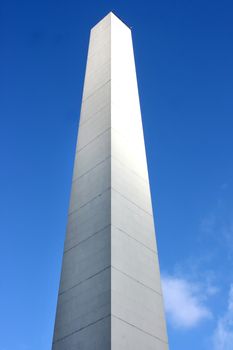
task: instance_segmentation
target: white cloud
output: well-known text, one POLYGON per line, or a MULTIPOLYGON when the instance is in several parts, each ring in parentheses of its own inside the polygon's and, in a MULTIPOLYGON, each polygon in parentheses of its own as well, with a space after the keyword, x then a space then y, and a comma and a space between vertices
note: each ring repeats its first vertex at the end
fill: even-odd
POLYGON ((202 320, 206 319, 211 318, 212 315, 210 311, 204 304, 204 300, 207 295, 203 294, 204 292, 200 286, 200 285, 192 283, 184 279, 171 276, 164 276, 162 279, 163 293, 164 297, 165 307, 168 319, 174 327, 183 328, 191 328, 197 326, 202 320))
POLYGON ((230 289, 228 303, 228 307, 226 312, 224 316, 219 319, 217 325, 213 338, 213 344, 214 350, 232 350, 233 346, 233 284, 232 284, 230 289))
POLYGON ((217 252, 219 253, 219 248, 224 249, 226 257, 232 258, 233 250, 233 221, 232 217, 233 211, 232 205, 229 206, 223 199, 219 199, 218 203, 209 215, 205 216, 201 221, 200 226, 200 232, 199 241, 207 238, 209 241, 211 237, 212 244, 217 248, 217 252))

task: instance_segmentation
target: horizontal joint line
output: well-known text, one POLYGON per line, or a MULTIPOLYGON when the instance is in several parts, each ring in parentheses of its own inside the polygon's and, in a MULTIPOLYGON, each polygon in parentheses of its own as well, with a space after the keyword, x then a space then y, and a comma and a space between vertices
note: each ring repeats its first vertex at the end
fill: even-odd
POLYGON ((82 103, 85 102, 87 101, 85 100, 87 100, 91 97, 98 91, 106 85, 112 80, 110 79, 98 88, 91 94, 84 99, 82 99, 82 103))
POLYGON ((131 279, 139 284, 140 284, 146 288, 149 289, 160 296, 162 296, 162 294, 152 288, 148 286, 136 279, 124 272, 117 268, 112 265, 111 266, 111 267, 122 274, 131 279))
POLYGON ((111 316, 111 314, 109 314, 93 322, 88 324, 89 325, 84 326, 77 330, 61 338, 54 341, 53 344, 54 344, 67 338, 70 336, 71 336, 87 328, 88 327, 93 325, 111 316))
POLYGON ((86 238, 82 240, 73 246, 65 250, 64 249, 64 254, 75 248, 81 244, 87 241, 99 233, 100 233, 112 225, 110 224, 109 224, 105 226, 99 230, 93 233, 93 234, 86 238))
POLYGON ((119 228, 113 224, 111 224, 114 228, 123 233, 133 240, 134 240, 140 244, 147 249, 154 253, 158 255, 158 252, 155 250, 149 247, 137 239, 133 237, 125 231, 119 228))
POLYGON ((112 186, 111 189, 115 191, 117 193, 123 198, 135 206, 139 209, 143 211, 148 215, 152 217, 153 217, 153 215, 144 209, 139 206, 135 203, 129 199, 120 192, 114 188, 112 186))
POLYGON ((126 321, 115 315, 111 314, 111 316, 131 326, 148 335, 166 344, 168 344, 167 342, 156 336, 148 332, 147 332, 140 328, 126 321))
POLYGON ((87 281, 93 278, 94 277, 95 277, 108 269, 111 268, 111 265, 108 266, 94 274, 90 276, 84 280, 83 280, 69 288, 59 293, 59 296, 62 295, 78 286, 87 281))
MULTIPOLYGON (((88 118, 85 118, 85 116, 83 122, 82 120, 83 118, 80 119, 79 127, 81 127, 90 120, 94 118, 97 114, 101 112, 108 107, 108 108, 112 106, 110 104, 109 102, 105 104, 105 105, 95 112, 88 118)), ((81 116, 82 118, 82 113, 84 113, 85 115, 85 113, 81 111, 81 116)))
POLYGON ((84 146, 76 151, 76 154, 80 152, 84 149, 90 144, 94 142, 95 140, 99 138, 104 134, 108 132, 111 128, 112 127, 108 127, 108 128, 103 131, 103 132, 98 135, 88 143, 84 146))
POLYGON ((91 199, 87 202, 71 212, 69 212, 68 216, 72 215, 73 214, 84 207, 90 203, 94 200, 98 198, 99 197, 100 197, 105 193, 111 189, 111 186, 108 187, 101 193, 91 199))
POLYGON ((81 175, 77 177, 74 179, 73 179, 72 183, 76 182, 78 180, 89 173, 94 169, 96 168, 110 158, 111 158, 111 155, 108 156, 104 159, 98 163, 93 167, 81 175))

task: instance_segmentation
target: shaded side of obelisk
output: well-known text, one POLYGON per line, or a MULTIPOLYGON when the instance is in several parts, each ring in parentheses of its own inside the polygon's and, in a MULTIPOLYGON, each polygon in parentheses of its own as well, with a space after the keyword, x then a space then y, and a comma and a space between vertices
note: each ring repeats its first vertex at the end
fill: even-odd
POLYGON ((155 236, 146 158, 131 34, 130 29, 111 12, 92 29, 91 33, 85 79, 72 186, 66 237, 63 258, 52 350, 167 350, 168 346, 161 288, 159 267, 155 236))

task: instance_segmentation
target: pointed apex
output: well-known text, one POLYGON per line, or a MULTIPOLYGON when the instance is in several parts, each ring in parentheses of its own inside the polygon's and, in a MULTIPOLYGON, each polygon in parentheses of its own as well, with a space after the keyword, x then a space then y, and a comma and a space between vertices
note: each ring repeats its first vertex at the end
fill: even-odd
POLYGON ((115 18, 121 22, 125 25, 131 30, 132 26, 131 28, 123 19, 122 21, 122 18, 117 15, 112 11, 110 11, 110 12, 98 21, 94 27, 100 23, 101 22, 105 20, 108 20, 106 19, 110 17, 111 18, 115 17, 113 18, 115 18))
POLYGON ((116 15, 117 14, 112 11, 110 11, 109 14, 115 17, 119 20, 124 24, 131 30, 132 26, 131 28, 120 16, 116 15))

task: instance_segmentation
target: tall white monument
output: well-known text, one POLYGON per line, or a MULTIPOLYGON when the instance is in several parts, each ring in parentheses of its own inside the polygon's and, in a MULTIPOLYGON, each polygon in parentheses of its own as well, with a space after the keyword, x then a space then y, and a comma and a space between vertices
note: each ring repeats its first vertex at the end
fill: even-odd
POLYGON ((81 111, 67 228, 52 349, 57 350, 168 350, 168 345, 159 270, 149 183, 134 59, 131 35, 131 30, 120 20, 111 12, 91 30, 91 32, 81 111))

